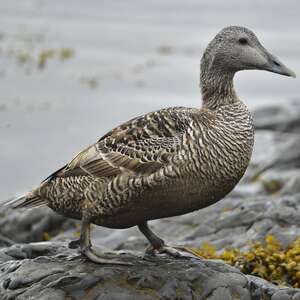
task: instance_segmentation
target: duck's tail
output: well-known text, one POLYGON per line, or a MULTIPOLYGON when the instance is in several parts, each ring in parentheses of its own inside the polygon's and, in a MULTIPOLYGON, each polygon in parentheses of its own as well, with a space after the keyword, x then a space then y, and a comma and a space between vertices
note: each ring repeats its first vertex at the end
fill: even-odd
POLYGON ((30 192, 26 194, 17 198, 11 199, 5 202, 4 205, 4 206, 9 207, 14 209, 23 208, 32 208, 40 206, 46 204, 46 201, 38 195, 36 195, 32 192, 30 192))

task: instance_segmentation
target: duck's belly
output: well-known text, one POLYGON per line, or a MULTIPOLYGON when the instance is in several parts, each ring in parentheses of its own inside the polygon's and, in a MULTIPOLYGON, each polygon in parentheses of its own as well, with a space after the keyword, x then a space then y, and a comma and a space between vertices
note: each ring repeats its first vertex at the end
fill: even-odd
POLYGON ((220 200, 232 190, 240 178, 236 178, 229 181, 221 180, 219 182, 215 181, 211 184, 203 185, 203 182, 199 181, 191 182, 190 180, 185 182, 183 181, 178 182, 176 181, 169 185, 157 188, 150 193, 146 193, 139 198, 128 201, 128 204, 118 209, 116 209, 114 213, 108 216, 101 216, 94 218, 93 223, 102 226, 112 228, 128 228, 142 223, 146 221, 186 214, 213 204, 220 200))

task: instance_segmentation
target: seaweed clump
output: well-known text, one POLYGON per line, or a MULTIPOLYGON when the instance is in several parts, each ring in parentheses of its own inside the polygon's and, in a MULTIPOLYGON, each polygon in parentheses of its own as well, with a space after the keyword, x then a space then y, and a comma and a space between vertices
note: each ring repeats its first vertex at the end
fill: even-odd
POLYGON ((271 235, 267 235, 265 238, 265 243, 256 242, 250 245, 249 250, 243 252, 237 249, 228 249, 219 254, 212 245, 205 243, 198 249, 191 249, 195 254, 202 257, 210 259, 220 259, 233 266, 237 267, 245 274, 251 274, 265 279, 280 286, 292 286, 296 288, 300 288, 300 238, 298 239, 286 248, 283 248, 275 237, 271 235))
POLYGON ((48 60, 56 57, 60 59, 62 61, 69 59, 74 55, 74 50, 70 48, 63 48, 59 49, 45 49, 41 50, 38 56, 38 63, 37 61, 38 69, 42 70, 43 69, 44 69, 48 60))

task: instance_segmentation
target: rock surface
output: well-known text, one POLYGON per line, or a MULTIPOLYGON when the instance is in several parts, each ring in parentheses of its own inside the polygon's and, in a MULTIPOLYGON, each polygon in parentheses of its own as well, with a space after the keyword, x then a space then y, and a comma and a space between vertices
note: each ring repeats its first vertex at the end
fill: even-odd
MULTIPOLYGON (((135 227, 124 230, 112 230, 93 226, 93 242, 105 250, 113 249, 113 254, 131 262, 134 266, 100 266, 87 261, 79 255, 78 251, 66 248, 68 240, 78 238, 79 222, 59 216, 46 207, 42 207, 28 211, 19 211, 1 210, 0 227, 0 299, 156 299, 270 299, 293 300, 300 299, 300 290, 291 288, 281 288, 257 277, 243 274, 238 270, 219 261, 193 259, 172 259, 165 256, 142 258, 142 252, 148 243, 135 227), (48 242, 36 243, 48 239, 48 242), (118 250, 124 250, 122 255, 118 250)), ((263 241, 267 234, 273 234, 285 247, 300 236, 300 105, 292 101, 290 105, 262 108, 255 112, 256 140, 252 162, 242 181, 231 194, 221 201, 212 206, 194 213, 173 218, 157 220, 150 223, 153 230, 170 244, 187 245, 198 247, 206 241, 220 250, 230 247, 246 250, 250 241, 263 241)))
POLYGON ((89 261, 65 247, 60 243, 50 243, 35 243, 10 247, 1 252, 2 265, 0 279, 1 283, 0 288, 1 299, 14 299, 18 300, 33 299, 39 299, 43 300, 50 299, 60 300, 67 299, 105 299, 109 300, 114 299, 150 299, 202 299, 217 300, 222 299, 226 300, 235 299, 300 299, 300 290, 292 289, 279 289, 271 284, 252 276, 245 276, 236 269, 218 261, 184 258, 175 260, 163 256, 159 257, 141 257, 136 253, 123 252, 113 254, 119 259, 134 264, 130 266, 100 266, 89 261))

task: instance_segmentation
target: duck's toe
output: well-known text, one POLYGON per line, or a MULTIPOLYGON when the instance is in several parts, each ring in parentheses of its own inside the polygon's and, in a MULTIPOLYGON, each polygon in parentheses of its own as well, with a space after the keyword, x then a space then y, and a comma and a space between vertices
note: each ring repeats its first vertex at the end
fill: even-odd
POLYGON ((93 247, 90 246, 83 249, 81 249, 82 254, 92 261, 99 264, 107 264, 122 265, 131 266, 132 264, 128 262, 123 261, 116 259, 111 256, 105 254, 99 251, 98 251, 93 247))
POLYGON ((156 249, 151 246, 147 247, 145 253, 147 255, 166 254, 167 254, 175 258, 199 258, 193 254, 188 248, 182 247, 173 247, 166 245, 165 245, 161 247, 157 249, 156 249))

